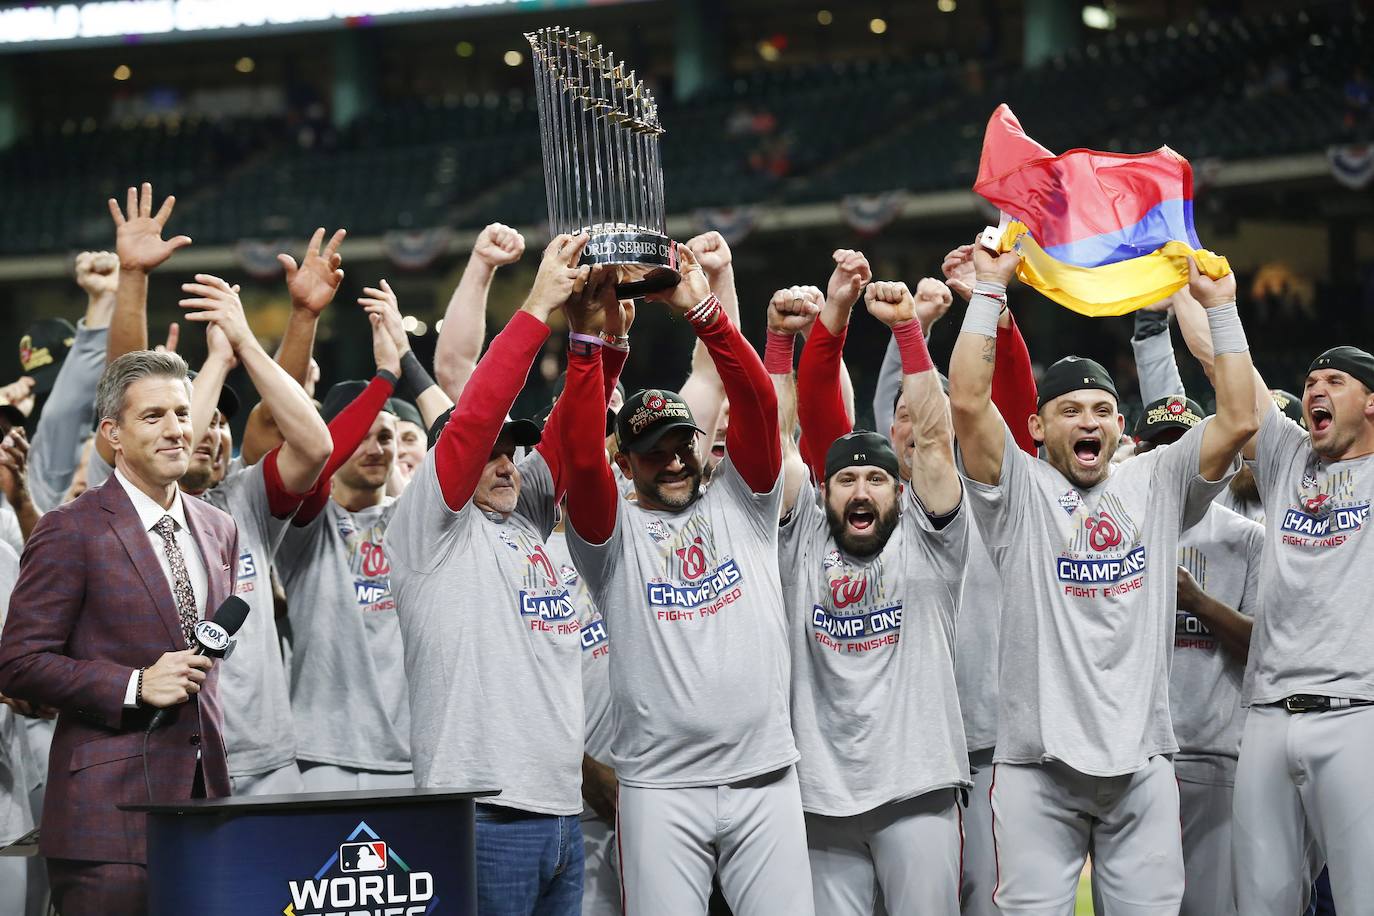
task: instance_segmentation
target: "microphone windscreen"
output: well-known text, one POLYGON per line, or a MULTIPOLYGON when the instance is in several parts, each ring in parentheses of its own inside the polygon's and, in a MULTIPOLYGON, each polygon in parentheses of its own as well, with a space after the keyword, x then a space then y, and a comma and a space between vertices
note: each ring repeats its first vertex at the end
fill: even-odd
POLYGON ((250 606, 242 599, 237 596, 230 596, 219 606, 211 620, 223 628, 232 637, 243 624, 250 610, 250 606))

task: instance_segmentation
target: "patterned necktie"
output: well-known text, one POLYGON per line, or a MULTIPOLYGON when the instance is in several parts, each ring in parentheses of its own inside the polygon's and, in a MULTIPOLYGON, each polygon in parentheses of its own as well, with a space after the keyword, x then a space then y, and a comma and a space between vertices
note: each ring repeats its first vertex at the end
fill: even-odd
POLYGON ((172 589, 187 647, 195 644, 194 630, 198 620, 198 614, 194 593, 181 550, 174 535, 175 523, 170 515, 164 515, 153 528, 163 539, 165 552, 173 577, 172 589))

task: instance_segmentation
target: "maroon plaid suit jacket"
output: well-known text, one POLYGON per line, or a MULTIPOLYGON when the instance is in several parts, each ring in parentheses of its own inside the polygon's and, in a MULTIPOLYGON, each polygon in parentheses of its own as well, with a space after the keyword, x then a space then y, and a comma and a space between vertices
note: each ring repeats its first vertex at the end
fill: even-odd
MULTIPOLYGON (((41 826, 40 851, 50 857, 106 862, 145 863, 145 815, 121 812, 116 805, 148 801, 142 761, 143 733, 154 710, 123 708, 131 671, 154 664, 164 652, 187 649, 171 589, 128 495, 113 475, 101 486, 43 516, 26 544, 0 645, 0 694, 57 707, 60 712, 52 746, 47 790, 41 826)), ((216 690, 218 671, 211 671, 199 695, 178 706, 148 741, 148 765, 154 801, 190 798, 199 751, 208 796, 228 796, 230 789, 216 690)), ((232 592, 238 532, 230 516, 199 499, 183 497, 187 522, 207 569, 209 615, 232 592)))

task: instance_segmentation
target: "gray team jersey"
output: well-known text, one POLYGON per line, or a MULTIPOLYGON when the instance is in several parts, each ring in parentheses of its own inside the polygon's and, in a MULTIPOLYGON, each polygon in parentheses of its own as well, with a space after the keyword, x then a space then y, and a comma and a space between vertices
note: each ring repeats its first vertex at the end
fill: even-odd
POLYGON ((614 723, 610 694, 609 671, 610 650, 608 629, 601 613, 592 600, 586 585, 573 564, 563 531, 554 531, 546 540, 547 549, 577 611, 580 625, 582 654, 581 674, 584 714, 585 753, 603 764, 610 765, 614 723))
POLYGON ((380 504, 352 514, 331 498, 318 516, 305 526, 288 525, 277 550, 276 565, 286 594, 292 627, 291 701, 299 760, 380 772, 411 771, 409 702, 400 635, 390 583, 390 567, 382 542, 396 504, 388 497, 380 504))
POLYGON ((660 788, 721 785, 784 768, 798 759, 788 719, 788 650, 777 554, 781 475, 767 494, 753 494, 727 456, 720 463, 707 491, 687 509, 677 512, 649 510, 619 499, 614 530, 604 545, 588 545, 569 527, 567 542, 572 555, 618 644, 610 662, 611 696, 617 719, 612 756, 619 781, 633 787, 660 788))
POLYGON ((290 519, 276 519, 269 508, 262 461, 248 468, 236 459, 223 481, 204 495, 206 501, 234 517, 239 529, 239 551, 234 590, 252 609, 236 637, 237 645, 232 655, 219 663, 219 695, 224 713, 224 734, 230 776, 251 776, 272 771, 294 761, 296 746, 286 674, 283 665, 269 571, 275 550, 290 519))
POLYGON ((955 678, 966 741, 970 754, 996 746, 998 723, 998 666, 1002 603, 1001 578, 988 551, 976 519, 968 521, 967 553, 958 618, 955 633, 955 678))
POLYGON ((792 725, 801 759, 797 767, 804 810, 826 816, 850 816, 943 787, 968 784, 968 762, 954 676, 954 636, 967 540, 966 512, 962 511, 942 530, 936 531, 909 486, 901 497, 901 519, 881 553, 863 560, 840 551, 814 488, 805 483, 792 512, 780 531, 779 562, 790 573, 784 590, 792 650, 791 700, 792 725))
MULTIPOLYGON (((608 629, 585 584, 572 562, 563 531, 554 531, 546 541, 549 554, 577 610, 581 636, 581 671, 584 714, 584 753, 607 766, 611 765, 610 750, 614 734, 614 720, 610 698, 609 671, 610 646, 608 629)), ((582 820, 599 820, 600 816, 590 805, 583 803, 582 820)))
POLYGON ((1274 703, 1295 693, 1374 700, 1374 612, 1369 597, 1374 587, 1374 539, 1365 544, 1371 502, 1374 498, 1374 455, 1332 463, 1319 458, 1311 448, 1309 434, 1271 406, 1259 430, 1255 466, 1262 500, 1267 509, 1266 536, 1260 583, 1260 610, 1256 617, 1244 689, 1247 704, 1274 703))
MULTIPOLYGON (((1210 630, 1193 614, 1178 607, 1175 620, 1174 650, 1170 680, 1170 709, 1179 750, 1176 760, 1207 758, 1218 763, 1214 770, 1225 784, 1232 784, 1245 719, 1239 697, 1245 664, 1224 648, 1210 630)), ((1241 613, 1253 615, 1258 596, 1260 561, 1265 535, 1260 525, 1214 503, 1200 522, 1180 536, 1178 564, 1188 569, 1205 593, 1241 613)))
POLYGON ((1176 593, 1175 562, 1181 528, 1197 520, 1234 470, 1218 482, 1204 481, 1198 470, 1205 421, 1175 443, 1117 465, 1106 480, 1089 490, 1079 490, 1051 465, 1022 451, 1006 429, 1000 484, 990 486, 971 481, 966 486, 988 548, 1004 582, 1000 650, 998 762, 1028 764, 1056 759, 1088 775, 1109 776, 1139 771, 1152 756, 1176 751, 1168 704, 1168 671, 1176 593))
POLYGON ((583 723, 580 683, 581 637, 576 610, 543 541, 556 521, 552 478, 543 457, 532 451, 520 462, 521 488, 516 510, 507 520, 483 512, 471 501, 455 513, 444 502, 431 452, 399 501, 386 540, 412 693, 414 759, 417 786, 494 787, 502 792, 489 803, 546 814, 575 815, 583 809, 580 789, 583 723))
MULTIPOLYGON (((1258 500, 1240 500, 1229 487, 1218 495, 1214 503, 1219 505, 1263 526, 1267 520, 1263 503, 1258 500)), ((1247 462, 1252 468, 1254 463, 1247 462)))

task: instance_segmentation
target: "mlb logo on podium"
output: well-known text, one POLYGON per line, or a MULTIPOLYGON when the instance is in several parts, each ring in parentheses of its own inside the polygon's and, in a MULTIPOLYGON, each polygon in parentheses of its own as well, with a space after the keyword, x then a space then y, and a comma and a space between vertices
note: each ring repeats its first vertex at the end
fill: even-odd
POLYGON ((339 859, 341 871, 347 874, 385 871, 387 867, 387 846, 383 840, 363 843, 346 843, 339 847, 339 859))

